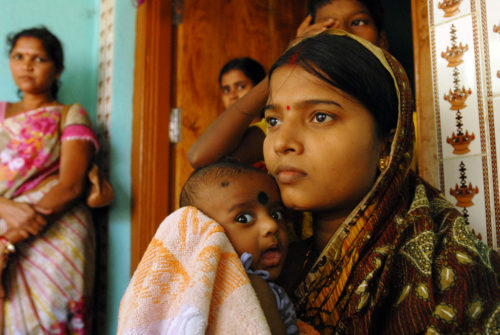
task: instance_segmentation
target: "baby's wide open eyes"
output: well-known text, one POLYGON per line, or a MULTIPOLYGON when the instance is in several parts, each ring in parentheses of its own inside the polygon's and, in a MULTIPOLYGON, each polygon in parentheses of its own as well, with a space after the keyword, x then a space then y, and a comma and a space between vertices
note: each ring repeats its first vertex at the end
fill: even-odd
MULTIPOLYGON (((253 215, 249 213, 245 213, 238 215, 235 219, 236 222, 244 224, 253 222, 254 220, 254 215, 253 215)), ((279 209, 277 210, 273 210, 270 214, 271 218, 277 222, 283 221, 284 217, 284 211, 283 209, 279 209)))
POLYGON ((274 210, 271 214, 271 216, 274 220, 278 222, 284 219, 284 211, 281 209, 277 210, 274 210))
POLYGON ((239 223, 248 223, 253 221, 253 215, 252 215, 248 213, 243 213, 245 214, 241 214, 236 217, 235 221, 239 223))

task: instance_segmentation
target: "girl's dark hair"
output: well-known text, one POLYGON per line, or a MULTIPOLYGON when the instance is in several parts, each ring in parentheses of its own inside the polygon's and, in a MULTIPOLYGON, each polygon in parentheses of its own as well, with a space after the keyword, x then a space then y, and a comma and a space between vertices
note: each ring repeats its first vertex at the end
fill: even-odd
POLYGON ((243 72, 245 76, 251 80, 254 85, 256 85, 265 78, 266 72, 264 68, 260 63, 249 57, 239 58, 233 59, 226 63, 222 68, 219 75, 219 86, 221 83, 222 76, 232 70, 239 70, 243 72))
MULTIPOLYGON (((361 3, 367 8, 371 15, 379 32, 379 33, 384 30, 384 22, 383 7, 380 0, 355 0, 361 3)), ((315 22, 317 10, 329 4, 335 0, 309 0, 307 6, 308 14, 312 15, 313 22, 315 22)))
POLYGON ((358 100, 364 107, 368 109, 375 119, 379 136, 387 135, 391 130, 396 128, 398 116, 398 99, 394 81, 390 74, 372 53, 356 40, 344 35, 334 35, 327 33, 323 33, 304 40, 284 53, 274 64, 269 73, 269 79, 277 68, 290 64, 294 64, 302 68, 330 85, 339 89, 358 100))
MULTIPOLYGON (((48 56, 54 63, 56 72, 59 73, 63 71, 64 67, 64 57, 62 45, 59 39, 45 27, 41 26, 42 27, 36 27, 25 29, 16 33, 11 33, 7 38, 7 42, 10 54, 15 46, 19 38, 24 37, 32 37, 40 40, 44 49, 48 56)), ((59 84, 57 80, 51 85, 51 93, 53 98, 57 100, 57 96, 59 89, 59 84)), ((17 95, 21 94, 20 89, 17 95)))

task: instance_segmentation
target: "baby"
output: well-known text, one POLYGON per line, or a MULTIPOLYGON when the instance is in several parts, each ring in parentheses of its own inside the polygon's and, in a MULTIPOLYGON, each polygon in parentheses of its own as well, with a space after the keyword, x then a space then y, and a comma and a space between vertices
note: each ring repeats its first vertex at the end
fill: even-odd
POLYGON ((280 275, 287 253, 288 239, 284 214, 284 208, 281 202, 279 190, 273 178, 259 169, 230 162, 219 162, 197 170, 189 177, 182 190, 180 197, 180 206, 192 206, 196 207, 222 225, 230 241, 243 263, 262 306, 271 329, 286 330, 286 334, 298 334, 295 311, 292 302, 283 289, 272 282, 280 275), (276 315, 276 304, 282 323, 271 315, 276 315), (266 280, 267 284, 261 280, 258 276, 266 280))

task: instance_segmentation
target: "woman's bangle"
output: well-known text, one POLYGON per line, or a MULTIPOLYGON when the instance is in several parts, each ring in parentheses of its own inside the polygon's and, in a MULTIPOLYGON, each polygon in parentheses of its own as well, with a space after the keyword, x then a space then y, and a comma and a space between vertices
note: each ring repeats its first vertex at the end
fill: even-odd
POLYGON ((15 253, 16 249, 13 243, 10 242, 5 236, 1 235, 0 236, 0 242, 4 244, 5 246, 5 248, 3 252, 4 255, 9 255, 13 253, 15 253))

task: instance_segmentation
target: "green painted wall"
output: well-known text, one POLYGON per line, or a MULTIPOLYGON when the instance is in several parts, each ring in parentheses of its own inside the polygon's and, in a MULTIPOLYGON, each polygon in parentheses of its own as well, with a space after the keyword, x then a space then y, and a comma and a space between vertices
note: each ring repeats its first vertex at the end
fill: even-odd
MULTIPOLYGON (((107 286, 106 299, 107 311, 94 311, 100 313, 104 312, 106 316, 106 323, 98 334, 116 334, 117 315, 121 297, 129 281, 130 261, 130 171, 133 82, 135 35, 135 20, 136 10, 130 1, 115 0, 115 35, 113 67, 114 79, 110 136, 111 136, 111 180, 116 190, 116 199, 110 210, 109 217, 107 286)), ((100 0, 0 0, 0 79, 0 100, 15 101, 17 90, 11 78, 8 63, 7 47, 5 42, 7 34, 26 28, 43 24, 59 37, 63 44, 65 53, 65 70, 61 78, 62 85, 59 100, 64 103, 81 102, 95 121, 97 103, 99 15, 100 0)))
POLYGON ((136 10, 129 1, 116 0, 115 9, 113 85, 113 92, 111 126, 111 173, 112 181, 117 196, 110 212, 109 241, 108 295, 107 328, 106 334, 116 334, 117 317, 120 300, 129 282, 130 262, 130 215, 131 181, 130 175, 131 165, 132 114, 133 84, 135 45, 135 26, 136 10))

